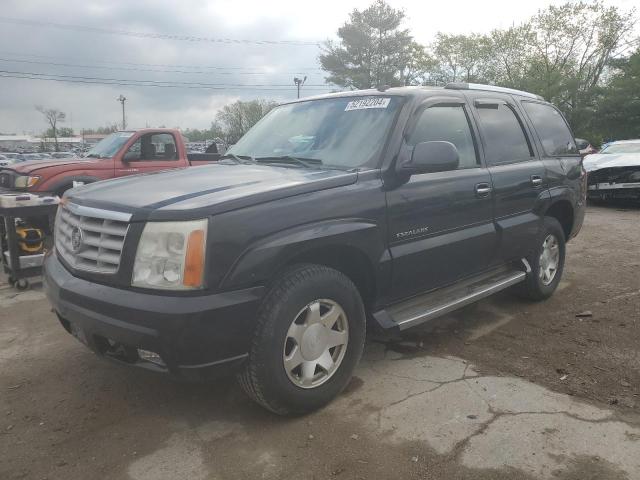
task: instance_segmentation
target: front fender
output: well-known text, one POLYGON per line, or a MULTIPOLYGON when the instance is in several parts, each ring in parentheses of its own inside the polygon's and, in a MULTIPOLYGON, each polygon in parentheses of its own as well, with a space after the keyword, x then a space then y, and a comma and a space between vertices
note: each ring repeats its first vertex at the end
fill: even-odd
POLYGON ((342 219, 338 220, 328 220, 299 226, 273 234, 253 244, 243 252, 222 280, 221 285, 223 289, 237 288, 244 285, 252 285, 265 283, 293 259, 311 251, 326 248, 343 248, 356 249, 365 254, 373 266, 377 264, 384 255, 385 247, 380 235, 376 232, 379 227, 376 223, 365 219, 342 219))
POLYGON ((43 184, 38 186, 38 191, 45 191, 55 193, 66 187, 73 188, 73 182, 82 182, 86 184, 95 182, 101 180, 100 178, 88 175, 77 175, 61 173, 62 174, 57 175, 52 178, 46 180, 43 184))

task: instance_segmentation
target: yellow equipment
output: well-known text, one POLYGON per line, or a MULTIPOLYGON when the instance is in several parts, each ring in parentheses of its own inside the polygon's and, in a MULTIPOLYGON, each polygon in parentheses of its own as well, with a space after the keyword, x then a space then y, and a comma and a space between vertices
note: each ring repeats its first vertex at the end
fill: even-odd
POLYGON ((41 253, 44 247, 44 235, 41 229, 26 226, 16 226, 16 232, 18 239, 18 246, 23 253, 28 255, 41 253))

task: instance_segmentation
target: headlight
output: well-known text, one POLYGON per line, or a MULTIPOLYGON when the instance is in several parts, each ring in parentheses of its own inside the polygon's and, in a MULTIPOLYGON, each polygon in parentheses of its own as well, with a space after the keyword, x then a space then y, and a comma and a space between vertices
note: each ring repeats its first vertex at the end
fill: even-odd
POLYGON ((28 188, 33 186, 40 180, 40 176, 32 176, 22 175, 17 177, 16 177, 14 185, 17 188, 28 188))
POLYGON ((176 222, 148 222, 144 229, 138 245, 133 271, 132 282, 133 286, 158 289, 177 290, 197 289, 202 287, 204 267, 207 225, 207 219, 194 221, 176 222))

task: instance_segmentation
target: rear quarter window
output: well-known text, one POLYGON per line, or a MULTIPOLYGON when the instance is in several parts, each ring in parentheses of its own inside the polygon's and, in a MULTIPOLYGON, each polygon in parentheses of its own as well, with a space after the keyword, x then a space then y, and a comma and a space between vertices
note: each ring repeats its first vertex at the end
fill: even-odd
POLYGON ((533 125, 539 137, 546 154, 551 156, 574 155, 578 154, 578 150, 573 137, 562 114, 554 107, 550 105, 532 102, 522 102, 523 106, 533 125))

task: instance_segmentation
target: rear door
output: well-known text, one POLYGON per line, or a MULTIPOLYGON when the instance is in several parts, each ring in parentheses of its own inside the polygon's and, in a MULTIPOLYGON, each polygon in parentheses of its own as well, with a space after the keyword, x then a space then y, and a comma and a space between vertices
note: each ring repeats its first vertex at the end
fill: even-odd
POLYGON ((522 258, 533 250, 542 219, 537 211, 548 195, 546 188, 548 183, 544 164, 539 159, 528 129, 515 102, 509 95, 497 95, 493 92, 470 92, 466 94, 472 102, 474 115, 478 122, 486 163, 490 173, 493 187, 494 214, 499 240, 498 255, 492 260, 495 264, 522 258))
POLYGON ((450 101, 433 100, 423 105, 414 116, 414 125, 406 135, 405 151, 410 152, 417 143, 438 140, 449 141, 457 147, 461 159, 457 170, 413 175, 408 181, 387 191, 389 236, 388 240, 393 261, 393 298, 397 299, 450 284, 461 278, 486 269, 496 247, 496 235, 493 222, 490 177, 488 171, 481 163, 476 142, 476 133, 463 100, 453 97, 450 101))
POLYGON ((176 140, 172 133, 149 133, 142 135, 132 144, 129 147, 122 157, 122 162, 116 163, 115 170, 116 176, 122 176, 181 167, 183 164, 178 159, 176 140))

